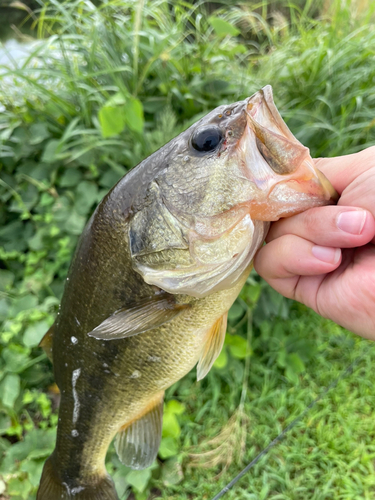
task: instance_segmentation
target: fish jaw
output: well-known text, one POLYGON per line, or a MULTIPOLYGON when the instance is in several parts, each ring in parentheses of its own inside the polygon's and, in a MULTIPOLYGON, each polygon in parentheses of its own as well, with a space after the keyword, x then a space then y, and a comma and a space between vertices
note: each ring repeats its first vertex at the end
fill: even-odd
POLYGON ((273 101, 272 88, 268 85, 248 99, 245 110, 247 122, 244 132, 237 146, 238 161, 241 166, 242 174, 256 187, 255 194, 246 204, 249 208, 250 215, 254 220, 273 221, 299 213, 311 207, 336 203, 338 199, 338 195, 326 177, 315 166, 308 148, 302 145, 293 135, 281 117, 273 101))

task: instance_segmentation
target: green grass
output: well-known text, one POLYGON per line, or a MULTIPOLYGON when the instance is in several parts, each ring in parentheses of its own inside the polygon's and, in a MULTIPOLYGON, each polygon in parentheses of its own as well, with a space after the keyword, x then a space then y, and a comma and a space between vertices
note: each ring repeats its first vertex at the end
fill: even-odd
MULTIPOLYGON (((272 336, 267 340, 261 335, 254 338, 255 354, 251 357, 248 393, 243 411, 246 416, 247 429, 244 454, 240 462, 235 461, 217 478, 217 474, 226 466, 227 455, 218 450, 222 463, 214 468, 189 468, 187 457, 184 481, 179 488, 165 490, 158 498, 211 498, 241 470, 241 464, 249 462, 345 370, 352 361, 361 357, 352 374, 340 380, 337 386, 329 391, 287 435, 284 440, 268 453, 225 497, 235 499, 349 499, 373 499, 375 489, 374 468, 374 411, 373 404, 375 392, 372 380, 372 369, 375 358, 375 346, 368 341, 360 340, 301 306, 293 306, 288 320, 276 319, 273 327, 279 330, 278 339, 272 336), (287 378, 275 361, 281 351, 275 344, 288 342, 289 334, 296 334, 301 343, 311 344, 313 353, 306 363, 306 368, 293 383, 287 378)), ((232 393, 236 393, 238 401, 241 393, 241 380, 234 365, 225 375, 216 369, 202 384, 195 384, 191 376, 179 391, 180 400, 190 408, 182 427, 182 449, 198 444, 199 451, 205 449, 202 444, 224 429, 236 407, 235 399, 224 391, 215 399, 219 378, 225 378, 232 393)), ((242 427, 232 428, 232 432, 241 433, 242 427)), ((234 457, 241 452, 238 447, 234 452, 234 457)), ((203 454, 202 465, 206 461, 203 454)))
MULTIPOLYGON (((231 5, 209 13, 204 3, 123 0, 104 3, 97 7, 85 0, 41 4, 38 23, 34 27, 40 39, 27 60, 0 70, 0 317, 3 323, 0 335, 0 493, 13 500, 34 500, 43 462, 53 448, 56 422, 56 398, 51 365, 37 345, 56 314, 72 252, 89 215, 106 192, 126 171, 215 106, 244 98, 268 83, 273 85, 276 104, 295 135, 317 156, 352 153, 375 143, 375 65, 374 5, 361 8, 361 2, 283 2, 231 5)), ((193 372, 168 391, 160 459, 152 470, 134 473, 120 465, 111 448, 108 455, 108 467, 124 500, 129 493, 139 500, 155 498, 204 498, 209 500, 286 426, 358 356, 364 354, 353 374, 340 381, 298 424, 226 497, 240 499, 365 499, 374 497, 373 401, 374 393, 371 372, 374 360, 374 345, 358 338, 298 305, 291 305, 253 276, 231 310, 226 345, 209 376, 198 384, 193 372)))

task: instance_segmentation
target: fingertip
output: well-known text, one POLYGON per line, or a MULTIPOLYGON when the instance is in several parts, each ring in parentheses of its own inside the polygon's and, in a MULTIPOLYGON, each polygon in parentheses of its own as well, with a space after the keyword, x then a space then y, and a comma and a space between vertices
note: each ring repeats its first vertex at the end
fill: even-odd
POLYGON ((334 265, 332 266, 337 266, 341 260, 341 248, 326 247, 317 245, 311 247, 311 252, 314 257, 320 261, 326 263, 334 265))

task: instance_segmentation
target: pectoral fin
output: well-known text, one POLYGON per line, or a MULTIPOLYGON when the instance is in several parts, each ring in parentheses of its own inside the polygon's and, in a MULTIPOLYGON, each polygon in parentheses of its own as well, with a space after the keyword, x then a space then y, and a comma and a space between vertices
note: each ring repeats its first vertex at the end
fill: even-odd
POLYGON ((227 324, 227 317, 228 313, 227 312, 218 319, 208 333, 200 359, 197 366, 197 379, 198 381, 204 378, 211 368, 216 359, 220 353, 224 342, 227 324))
POLYGON ((53 359, 52 348, 53 333, 55 324, 53 324, 46 333, 43 337, 39 344, 39 347, 43 348, 44 351, 52 363, 53 359))
POLYGON ((184 310, 191 306, 184 304, 177 304, 174 297, 169 294, 161 294, 153 297, 142 300, 132 307, 128 307, 118 310, 89 333, 88 335, 97 339, 107 340, 118 339, 133 336, 159 326, 171 320, 184 310))
POLYGON ((122 427, 119 431, 115 439, 115 448, 121 462, 127 466, 137 470, 144 469, 150 466, 156 458, 161 441, 163 410, 164 391, 155 396, 150 402, 142 413, 136 419, 122 427))

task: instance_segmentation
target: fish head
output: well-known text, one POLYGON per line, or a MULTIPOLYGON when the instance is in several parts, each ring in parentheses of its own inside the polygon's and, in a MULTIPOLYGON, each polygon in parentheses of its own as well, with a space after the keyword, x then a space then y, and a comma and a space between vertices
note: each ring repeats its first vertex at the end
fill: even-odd
POLYGON ((155 285, 171 293, 183 293, 199 297, 233 286, 249 267, 256 251, 264 241, 270 222, 299 213, 309 208, 336 202, 337 195, 328 180, 315 166, 308 149, 293 136, 277 110, 273 100, 271 87, 267 86, 245 100, 215 109, 168 144, 167 154, 160 151, 162 166, 148 185, 144 204, 130 222, 129 238, 134 267, 143 277, 147 283, 155 285))

